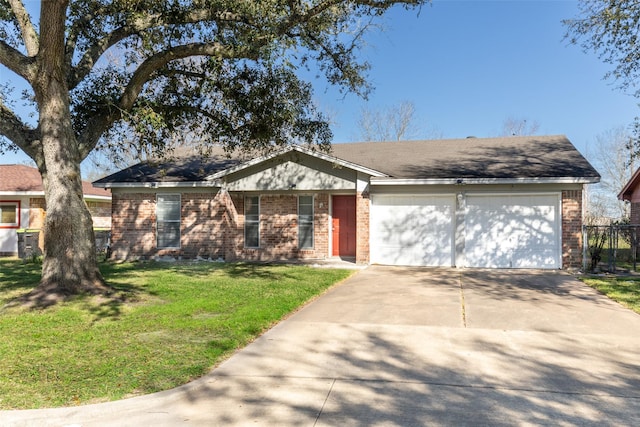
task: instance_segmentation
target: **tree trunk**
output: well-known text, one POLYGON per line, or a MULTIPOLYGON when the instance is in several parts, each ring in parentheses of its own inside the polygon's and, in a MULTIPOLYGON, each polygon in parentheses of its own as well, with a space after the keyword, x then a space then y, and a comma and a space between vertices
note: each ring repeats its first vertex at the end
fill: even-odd
POLYGON ((110 288, 106 286, 98 267, 92 218, 83 197, 79 158, 76 141, 71 125, 69 106, 64 95, 53 90, 50 96, 46 96, 41 104, 40 116, 42 143, 42 156, 38 164, 43 181, 46 205, 46 215, 44 225, 44 253, 41 283, 29 296, 28 300, 38 305, 49 305, 73 295, 84 293, 95 294, 108 292, 110 288))
POLYGON ((41 281, 37 288, 27 296, 29 302, 39 305, 50 305, 71 295, 83 293, 107 293, 110 289, 105 284, 98 267, 92 218, 83 198, 80 164, 81 160, 71 118, 69 95, 64 62, 64 24, 67 4, 65 0, 43 2, 41 17, 41 44, 38 56, 38 73, 34 86, 39 112, 40 149, 35 158, 43 180, 46 205, 46 216, 44 226, 44 255, 41 281))
POLYGON ((75 138, 60 135, 42 139, 45 153, 45 170, 41 170, 45 190, 46 208, 46 216, 44 226, 44 255, 41 281, 34 294, 38 299, 55 301, 61 298, 81 293, 95 294, 109 292, 105 284, 98 267, 92 219, 83 197, 79 163, 70 152, 75 142, 75 138))

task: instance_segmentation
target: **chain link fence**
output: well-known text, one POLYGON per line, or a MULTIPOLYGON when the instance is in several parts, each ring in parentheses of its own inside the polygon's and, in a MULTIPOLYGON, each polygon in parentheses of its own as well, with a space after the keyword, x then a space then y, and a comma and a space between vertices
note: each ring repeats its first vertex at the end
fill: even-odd
POLYGON ((640 224, 613 224, 609 225, 583 225, 583 271, 597 273, 603 272, 616 273, 638 271, 638 259, 640 239, 640 224))

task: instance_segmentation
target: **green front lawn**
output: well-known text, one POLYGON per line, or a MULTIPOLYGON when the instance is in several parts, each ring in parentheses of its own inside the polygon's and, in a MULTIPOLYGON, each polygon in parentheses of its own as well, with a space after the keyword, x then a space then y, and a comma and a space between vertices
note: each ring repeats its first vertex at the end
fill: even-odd
POLYGON ((0 409, 65 406, 111 400, 168 389, 183 384, 208 372, 214 366, 310 299, 352 274, 349 270, 317 269, 306 266, 202 263, 196 264, 134 263, 101 266, 104 276, 117 290, 117 298, 84 297, 43 310, 30 310, 5 305, 11 300, 30 291, 39 279, 40 265, 5 259, 0 261, 0 355, 0 409))
POLYGON ((608 277, 583 277, 581 280, 613 300, 618 302, 624 306, 640 314, 640 277, 630 277, 616 276, 608 277))

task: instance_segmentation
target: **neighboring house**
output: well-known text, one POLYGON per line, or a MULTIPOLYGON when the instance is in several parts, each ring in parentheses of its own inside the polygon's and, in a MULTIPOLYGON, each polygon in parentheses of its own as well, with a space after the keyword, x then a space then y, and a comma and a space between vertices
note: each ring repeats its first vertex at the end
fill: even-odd
MULTIPOLYGON (((18 254, 18 231, 27 229, 32 230, 39 230, 43 227, 46 210, 42 180, 39 172, 36 168, 24 165, 0 165, 0 256, 14 256, 18 254)), ((111 225, 111 193, 107 190, 93 187, 90 182, 83 181, 83 190, 85 200, 93 217, 95 227, 108 229, 111 225)), ((42 250, 43 236, 40 234, 39 245, 42 250)))
POLYGON ((621 200, 630 202, 630 224, 640 224, 640 167, 633 175, 618 195, 618 199, 621 200))
POLYGON ((583 185, 600 181, 598 173, 564 136, 544 136, 422 141, 333 144, 330 155, 295 145, 269 155, 246 159, 224 157, 223 153, 206 158, 197 155, 159 164, 141 163, 97 181, 93 185, 111 189, 113 195, 111 252, 116 259, 146 259, 161 257, 260 260, 345 258, 360 263, 399 265, 507 268, 581 268, 582 258, 583 185))

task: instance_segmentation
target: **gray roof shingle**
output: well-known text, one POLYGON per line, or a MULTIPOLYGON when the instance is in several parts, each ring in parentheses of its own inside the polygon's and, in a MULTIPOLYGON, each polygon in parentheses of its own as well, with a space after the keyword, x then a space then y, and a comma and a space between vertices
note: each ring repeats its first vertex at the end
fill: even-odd
POLYGON ((394 178, 417 179, 461 178, 564 178, 569 177, 592 178, 600 177, 598 173, 565 136, 538 136, 491 138, 475 138, 395 142, 333 144, 333 156, 379 170, 394 178))
MULTIPOLYGON (((332 145, 331 155, 340 159, 381 172, 393 178, 407 179, 496 178, 599 178, 599 174, 564 135, 540 136, 453 139, 412 141, 345 143, 332 145)), ((95 184, 166 182, 193 182, 202 181, 209 175, 240 164, 245 160, 229 157, 221 151, 209 157, 193 156, 156 163, 144 162, 98 180, 95 184)))

